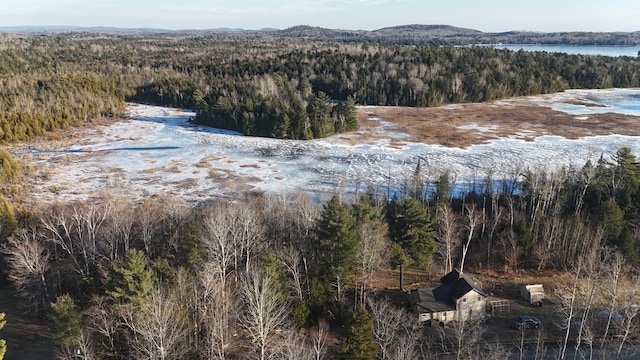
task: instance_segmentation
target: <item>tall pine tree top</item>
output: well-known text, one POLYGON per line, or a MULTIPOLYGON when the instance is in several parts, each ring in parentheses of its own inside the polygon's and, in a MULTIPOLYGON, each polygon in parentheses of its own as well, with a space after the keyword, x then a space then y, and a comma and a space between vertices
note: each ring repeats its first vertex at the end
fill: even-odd
POLYGON ((357 230, 355 219, 350 210, 350 207, 339 200, 338 196, 334 196, 324 205, 320 217, 316 223, 315 232, 317 236, 317 242, 315 246, 317 253, 317 257, 318 269, 323 272, 326 276, 333 277, 340 275, 346 275, 349 270, 355 249, 359 241, 359 234, 357 230))

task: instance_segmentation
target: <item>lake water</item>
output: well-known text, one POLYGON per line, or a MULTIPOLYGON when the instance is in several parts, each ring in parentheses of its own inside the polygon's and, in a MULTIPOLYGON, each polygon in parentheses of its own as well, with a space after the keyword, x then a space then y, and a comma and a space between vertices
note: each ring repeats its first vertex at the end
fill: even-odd
POLYGON ((552 44, 506 44, 504 45, 495 45, 496 48, 506 49, 516 51, 521 49, 527 51, 534 51, 557 52, 570 54, 591 55, 599 55, 616 57, 625 56, 637 57, 640 50, 640 45, 574 45, 552 44))

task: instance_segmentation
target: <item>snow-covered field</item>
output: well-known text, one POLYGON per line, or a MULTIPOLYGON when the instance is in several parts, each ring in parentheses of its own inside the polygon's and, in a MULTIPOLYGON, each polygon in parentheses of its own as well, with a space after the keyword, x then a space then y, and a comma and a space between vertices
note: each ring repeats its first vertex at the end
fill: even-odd
MULTIPOLYGON (((128 120, 93 129, 78 138, 76 144, 66 148, 45 151, 31 147, 15 154, 36 168, 29 191, 38 201, 81 200, 100 194, 118 194, 137 199, 167 192, 196 204, 220 196, 232 197, 240 192, 249 191, 284 193, 307 191, 322 197, 337 191, 352 192, 357 183, 364 189, 369 184, 385 192, 389 184, 393 188, 401 188, 404 180, 411 175, 420 158, 425 177, 434 177, 443 171, 449 171, 459 184, 469 183, 491 171, 495 177, 511 174, 517 165, 547 168, 568 165, 582 166, 587 160, 609 155, 622 146, 630 146, 636 153, 640 146, 640 137, 614 135, 590 137, 572 140, 556 136, 542 136, 529 143, 515 136, 464 148, 452 148, 405 141, 401 147, 384 140, 375 143, 352 145, 338 136, 310 141, 295 141, 248 137, 236 133, 191 125, 188 120, 195 115, 189 111, 154 106, 130 104, 128 120)), ((575 114, 577 121, 597 112, 615 112, 640 116, 640 89, 575 90, 544 97, 527 98, 532 103, 575 114), (605 106, 599 107, 570 104, 576 98, 605 106)), ((389 139, 405 139, 406 135, 381 119, 379 127, 367 130, 379 134, 382 130, 389 139)), ((468 130, 491 131, 491 127, 480 128, 475 124, 468 124, 468 130)))

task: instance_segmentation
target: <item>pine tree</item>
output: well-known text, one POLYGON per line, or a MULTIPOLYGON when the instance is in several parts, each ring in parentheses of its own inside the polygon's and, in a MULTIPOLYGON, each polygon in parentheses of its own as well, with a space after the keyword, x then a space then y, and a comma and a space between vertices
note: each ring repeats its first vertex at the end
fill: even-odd
POLYGON ((11 156, 6 150, 0 149, 0 184, 7 182, 7 183, 12 181, 21 175, 22 171, 20 164, 14 159, 11 156))
POLYGON ((18 225, 18 221, 16 218, 13 208, 5 198, 0 194, 0 244, 4 243, 9 236, 17 229, 18 225))
POLYGON ((338 196, 333 196, 328 203, 323 206, 323 210, 316 224, 315 232, 318 240, 315 245, 317 256, 317 260, 318 270, 322 272, 325 279, 332 279, 339 275, 344 275, 348 274, 359 238, 355 220, 350 211, 350 208, 339 200, 338 196))
POLYGON ((396 243, 403 249, 406 256, 414 263, 420 266, 425 266, 429 264, 436 249, 435 235, 433 229, 431 217, 427 211, 418 200, 405 198, 400 199, 394 198, 389 204, 387 212, 387 217, 389 224, 389 232, 392 240, 396 243))
POLYGON ((346 360, 372 360, 377 358, 379 353, 379 348, 374 338, 374 318, 363 306, 354 313, 353 322, 346 335, 341 341, 341 345, 340 358, 346 360))
POLYGON ((424 183, 422 175, 421 161, 419 158, 411 180, 410 187, 410 196, 415 199, 422 200, 423 198, 423 187, 424 183))
POLYGON ((149 266, 147 258, 143 252, 136 249, 132 249, 127 254, 124 264, 119 266, 114 266, 114 289, 108 292, 114 300, 123 304, 128 304, 141 305, 145 300, 151 291, 154 284, 154 272, 149 266))
POLYGON ((449 177, 449 174, 445 173, 440 176, 436 182, 436 191, 433 197, 437 207, 448 204, 449 202, 450 194, 452 190, 449 177))
POLYGON ((56 301, 51 303, 51 311, 48 316, 50 330, 56 341, 65 346, 69 346, 79 339, 81 330, 81 314, 73 299, 67 294, 56 297, 56 301))
POLYGON ((616 246, 624 255, 626 261, 630 264, 635 264, 638 262, 639 256, 635 247, 635 243, 628 224, 625 220, 625 215, 623 211, 614 199, 609 199, 603 204, 602 211, 602 217, 601 221, 605 231, 605 239, 609 245, 616 246))
POLYGON ((615 176, 618 178, 612 180, 622 182, 616 194, 616 200, 622 210, 626 212, 637 206, 635 205, 635 200, 637 200, 638 194, 640 187, 640 167, 637 160, 631 152, 629 147, 620 148, 613 157, 615 170, 615 176))

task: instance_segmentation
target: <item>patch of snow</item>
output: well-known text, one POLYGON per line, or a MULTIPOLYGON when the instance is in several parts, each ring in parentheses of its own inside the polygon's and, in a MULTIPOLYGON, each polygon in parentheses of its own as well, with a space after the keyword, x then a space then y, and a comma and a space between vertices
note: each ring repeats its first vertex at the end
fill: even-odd
POLYGON ((458 129, 467 130, 475 130, 481 132, 495 132, 498 128, 499 127, 495 125, 485 126, 479 126, 479 125, 475 123, 470 123, 472 124, 462 125, 457 127, 458 129))
MULTIPOLYGON (((448 171, 460 186, 470 186, 490 173, 495 179, 512 177, 517 164, 535 168, 545 168, 565 166, 582 166, 588 160, 597 160, 601 154, 609 156, 622 146, 630 146, 636 155, 640 146, 640 137, 615 135, 586 137, 576 140, 555 136, 541 136, 532 141, 524 141, 522 137, 531 137, 528 132, 522 131, 515 137, 498 139, 485 144, 474 145, 464 149, 410 142, 397 145, 385 139, 374 143, 352 145, 349 140, 338 135, 323 139, 301 141, 248 137, 238 133, 193 125, 189 120, 195 116, 192 111, 145 105, 130 104, 128 110, 128 119, 99 129, 73 146, 53 151, 27 151, 16 156, 34 157, 37 169, 47 175, 32 179, 31 192, 39 201, 74 200, 88 199, 100 191, 124 194, 135 199, 162 193, 173 194, 193 203, 199 203, 218 196, 234 196, 239 191, 255 190, 271 193, 292 193, 302 190, 319 195, 338 192, 353 192, 357 184, 363 191, 369 184, 385 194, 388 186, 401 190, 420 159, 426 176, 434 179, 441 172, 448 171)), ((587 98, 608 108, 588 107, 590 111, 616 111, 640 116, 640 90, 571 91, 533 100, 545 105, 573 111, 577 109, 561 106, 562 102, 578 97, 587 98)), ((380 120, 379 126, 364 131, 387 135, 387 139, 403 137, 394 124, 380 120)), ((491 127, 472 126, 468 129, 491 131, 491 127)))

